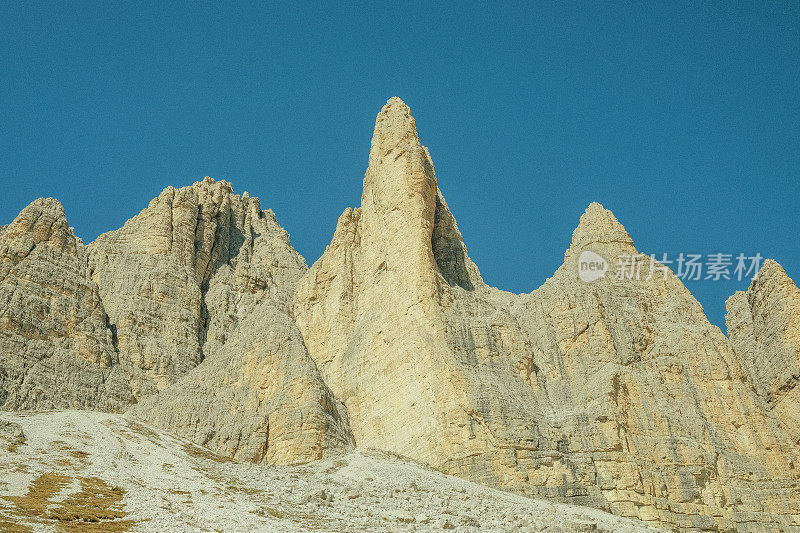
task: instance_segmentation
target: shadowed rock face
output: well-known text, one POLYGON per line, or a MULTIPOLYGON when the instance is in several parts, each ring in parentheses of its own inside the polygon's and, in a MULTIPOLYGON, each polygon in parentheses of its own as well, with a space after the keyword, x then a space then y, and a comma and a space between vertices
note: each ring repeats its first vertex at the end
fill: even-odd
POLYGON ((615 266, 618 254, 639 255, 629 235, 609 210, 593 203, 582 216, 562 267, 538 291, 516 296, 487 286, 469 257, 453 217, 438 187, 431 159, 419 139, 407 106, 393 97, 377 117, 360 208, 343 212, 330 246, 299 283, 293 312, 311 354, 334 393, 347 407, 356 443, 414 457, 449 472, 488 484, 604 508, 623 515, 682 528, 749 530, 754 520, 768 528, 799 524, 797 450, 762 398, 754 394, 726 336, 708 322, 700 305, 673 274, 663 268, 650 274, 649 258, 643 259, 640 280, 616 280, 615 266), (578 258, 586 249, 600 255, 612 266, 606 277, 587 284, 578 278, 578 258))
POLYGON ((0 408, 9 410, 24 409, 78 408, 120 411, 133 401, 124 370, 115 366, 118 361, 97 287, 85 274, 86 254, 83 245, 74 235, 66 220, 63 208, 58 201, 50 198, 40 198, 25 208, 16 219, 0 232, 0 408))
POLYGON ((777 262, 767 260, 752 283, 747 292, 738 292, 729 298, 726 304, 726 324, 730 338, 750 382, 758 393, 764 398, 796 444, 800 445, 800 357, 800 290, 777 262))
POLYGON ((255 462, 278 463, 307 462, 353 446, 345 411, 325 386, 288 311, 295 284, 307 269, 304 259, 291 247, 288 234, 280 227, 271 211, 262 211, 258 198, 234 195, 229 183, 208 178, 187 188, 168 188, 120 230, 103 235, 90 246, 89 269, 98 284, 115 331, 121 359, 146 372, 146 380, 132 383, 141 398, 132 414, 237 459, 255 462))
POLYGON ((0 301, 5 302, 0 317, 0 405, 5 409, 76 408, 121 411, 136 403, 134 414, 233 457, 254 462, 281 463, 305 462, 353 447, 345 410, 324 384, 288 311, 295 283, 306 270, 304 259, 291 247, 288 236, 270 211, 261 211, 258 199, 233 194, 229 184, 208 179, 182 189, 169 188, 120 230, 103 235, 87 251, 68 227, 61 204, 51 199, 37 200, 0 233, 0 301))
POLYGON ((283 306, 290 298, 294 284, 306 269, 305 262, 290 245, 288 234, 280 227, 271 211, 262 211, 258 199, 233 194, 230 183, 208 178, 189 187, 165 189, 148 207, 118 230, 101 235, 89 248, 89 267, 92 278, 98 285, 114 331, 121 360, 145 371, 149 380, 133 385, 138 398, 155 388, 161 390, 173 383, 220 347, 242 319, 266 296, 283 306))
POLYGON ((307 462, 352 449, 354 445, 345 410, 325 385, 306 350, 299 332, 290 317, 267 298, 244 318, 224 346, 170 387, 159 393, 148 397, 132 409, 131 414, 238 460, 260 463, 294 464, 307 462))
POLYGON ((360 446, 400 454, 481 483, 594 507, 680 530, 773 531, 800 528, 798 355, 800 339, 800 292, 777 263, 767 262, 747 293, 737 293, 728 302, 728 328, 732 342, 708 322, 701 306, 671 272, 640 254, 615 215, 595 202, 582 214, 561 267, 537 291, 519 296, 487 286, 469 256, 454 217, 438 187, 431 156, 421 144, 408 106, 392 97, 376 119, 360 207, 343 211, 327 251, 309 270, 270 211, 262 211, 258 199, 234 194, 229 183, 208 178, 189 187, 166 189, 123 228, 103 235, 86 248, 74 237, 56 200, 37 200, 0 234, 0 404, 6 409, 65 407, 120 410, 137 401, 130 413, 236 459, 262 463, 301 463, 360 446), (588 283, 578 275, 582 256, 605 261, 609 269, 588 283), (617 261, 621 255, 640 265, 624 273, 617 261))

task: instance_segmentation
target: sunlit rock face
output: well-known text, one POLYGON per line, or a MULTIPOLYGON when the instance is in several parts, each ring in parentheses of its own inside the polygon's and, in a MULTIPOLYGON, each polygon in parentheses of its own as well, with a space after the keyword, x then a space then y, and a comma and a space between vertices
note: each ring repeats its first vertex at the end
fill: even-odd
POLYGON ((62 206, 56 199, 40 198, 29 205, 5 228, 0 229, 0 410, 72 408, 122 411, 133 401, 125 369, 120 367, 96 284, 86 274, 86 250, 69 226, 62 206))
POLYGON ((89 246, 89 272, 99 288, 119 350, 121 360, 145 371, 147 380, 134 386, 138 398, 169 386, 224 344, 227 338, 264 297, 285 308, 296 282, 306 270, 305 260, 289 245, 289 235, 279 226, 272 211, 262 211, 258 198, 234 194, 230 183, 207 178, 188 187, 165 189, 149 206, 119 229, 102 235, 89 246))
POLYGON ((616 260, 620 254, 635 257, 638 253, 627 232, 610 211, 592 203, 580 220, 562 266, 539 290, 519 296, 486 286, 469 256, 454 219, 439 189, 430 155, 421 145, 407 105, 393 97, 377 117, 360 207, 342 213, 330 246, 302 279, 295 295, 294 315, 312 356, 332 391, 346 405, 357 444, 381 448, 422 460, 445 471, 493 485, 593 506, 670 527, 744 530, 798 525, 797 449, 762 397, 755 393, 727 338, 707 321, 701 306, 673 274, 659 264, 650 276, 650 262, 643 256, 639 279, 617 279, 616 260), (589 283, 579 279, 579 257, 587 250, 606 260, 608 272, 589 283))
POLYGON ((772 260, 767 260, 752 283, 747 292, 736 292, 726 303, 727 310, 726 323, 729 335, 749 381, 761 397, 765 399, 796 445, 800 446, 800 358, 800 290, 779 264, 772 260))
POLYGON ((280 227, 272 211, 262 211, 258 198, 234 194, 229 183, 208 178, 189 187, 165 189, 150 205, 119 230, 102 235, 90 247, 89 271, 99 286, 119 348, 120 359, 144 372, 144 378, 131 384, 139 400, 131 414, 232 457, 259 463, 294 463, 310 461, 353 446, 345 411, 323 382, 289 313, 293 288, 307 268, 304 260, 291 246, 287 232, 280 227))
POLYGON ((309 269, 270 210, 262 211, 259 199, 234 193, 229 183, 208 178, 180 190, 169 186, 138 215, 85 248, 69 229, 60 204, 50 199, 37 200, 0 232, 0 401, 3 409, 77 408, 122 411, 241 461, 274 464, 304 463, 360 447, 386 450, 480 483, 597 508, 680 531, 790 531, 800 529, 799 426, 800 291, 776 262, 767 262, 748 291, 729 298, 727 327, 731 340, 708 321, 701 306, 670 270, 639 253, 624 227, 609 210, 594 202, 579 219, 561 266, 537 291, 519 296, 487 286, 468 254, 462 235, 438 185, 432 159, 420 140, 410 110, 399 98, 391 98, 376 119, 360 207, 343 211, 326 252, 309 269))

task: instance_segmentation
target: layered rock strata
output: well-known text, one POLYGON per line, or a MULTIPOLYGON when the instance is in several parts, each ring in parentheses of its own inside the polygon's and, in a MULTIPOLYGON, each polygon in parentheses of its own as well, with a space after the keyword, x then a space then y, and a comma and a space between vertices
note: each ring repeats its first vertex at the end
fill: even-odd
POLYGON ((0 410, 77 408, 123 411, 133 400, 128 381, 130 373, 120 367, 97 286, 86 274, 86 250, 67 223, 63 208, 57 200, 50 198, 39 198, 29 205, 7 226, 0 231, 0 410))
POLYGON ((538 291, 518 296, 486 286, 468 255, 455 220, 438 188, 431 158, 420 142, 408 107, 392 98, 377 117, 360 207, 343 212, 330 245, 300 282, 295 297, 294 315, 311 354, 331 389, 347 407, 356 443, 404 454, 460 476, 498 486, 604 508, 616 513, 681 528, 748 530, 754 522, 766 527, 793 527, 799 524, 797 450, 761 397, 754 394, 726 336, 708 322, 699 304, 672 273, 658 264, 651 277, 650 266, 614 216, 597 203, 589 207, 576 230, 562 266, 538 291), (618 279, 615 267, 592 284, 578 279, 579 256, 588 249, 613 265, 620 255, 637 258, 640 279, 618 279))

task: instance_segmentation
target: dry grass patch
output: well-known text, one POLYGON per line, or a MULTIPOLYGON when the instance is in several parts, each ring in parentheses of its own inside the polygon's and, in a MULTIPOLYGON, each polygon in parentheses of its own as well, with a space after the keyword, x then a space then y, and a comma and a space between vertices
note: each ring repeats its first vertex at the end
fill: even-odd
POLYGON ((127 515, 122 509, 122 499, 125 491, 118 487, 111 488, 105 481, 98 478, 79 478, 82 488, 76 493, 72 494, 56 508, 49 512, 47 518, 60 521, 67 532, 83 532, 96 531, 119 532, 128 531, 133 524, 131 520, 120 520, 127 515))
MULTIPOLYGON (((31 484, 25 496, 5 496, 4 499, 14 504, 16 513, 18 518, 53 520, 58 522, 61 529, 69 533, 78 533, 100 531, 115 533, 128 531, 135 522, 128 520, 121 520, 127 515, 122 509, 122 499, 125 491, 118 487, 112 488, 100 478, 77 478, 80 483, 80 490, 70 495, 62 501, 54 502, 53 498, 72 482, 73 477, 49 473, 38 476, 31 484)), ((24 529, 12 529, 9 531, 31 531, 20 525, 24 529)), ((0 524, 5 532, 6 522, 0 520, 0 524)))
POLYGON ((0 516, 0 531, 4 533, 30 533, 34 530, 31 527, 14 522, 8 521, 5 516, 0 516))
POLYGON ((14 504, 19 515, 32 518, 42 516, 47 510, 51 498, 57 494, 66 486, 71 482, 72 478, 68 476, 47 473, 41 475, 34 480, 31 484, 26 495, 22 496, 3 496, 4 499, 14 504))

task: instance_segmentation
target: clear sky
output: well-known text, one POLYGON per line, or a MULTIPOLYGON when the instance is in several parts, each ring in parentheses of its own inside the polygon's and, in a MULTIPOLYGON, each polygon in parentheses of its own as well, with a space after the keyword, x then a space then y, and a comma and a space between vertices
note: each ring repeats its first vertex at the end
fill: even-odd
MULTIPOLYGON (((560 264, 580 215, 590 202, 599 201, 616 214, 643 253, 757 253, 776 259, 800 282, 800 3, 796 1, 752 2, 653 2, 633 8, 629 2, 414 3, 402 5, 296 3, 50 2, 0 2, 0 224, 8 224, 27 203, 40 196, 59 197, 77 234, 88 243, 102 232, 118 228, 168 185, 186 186, 206 175, 231 181, 236 191, 261 196, 262 206, 272 208, 310 265, 323 252, 343 208, 358 205, 375 115, 390 96, 398 95, 412 108, 423 143, 430 148, 440 186, 456 216, 470 252, 488 283, 517 293, 535 290, 560 264)), ((724 299, 747 282, 699 281, 687 283, 715 324, 723 325, 724 299)))

